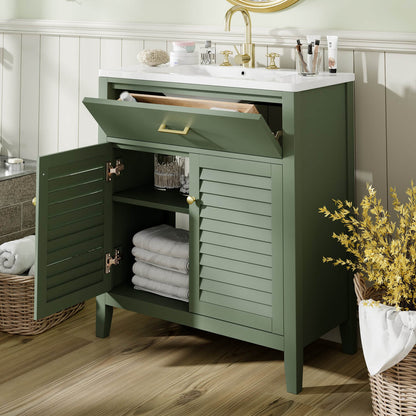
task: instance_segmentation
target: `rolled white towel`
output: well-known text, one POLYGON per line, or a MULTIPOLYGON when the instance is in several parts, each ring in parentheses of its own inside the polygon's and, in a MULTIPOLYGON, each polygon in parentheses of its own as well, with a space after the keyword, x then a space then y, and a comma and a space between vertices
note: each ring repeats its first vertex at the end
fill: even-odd
POLYGON ((169 256, 162 254, 157 253, 134 246, 132 249, 132 253, 136 260, 140 261, 160 267, 171 270, 177 271, 183 273, 188 273, 189 269, 189 258, 182 258, 169 256))
POLYGON ((145 263, 140 261, 136 261, 133 265, 132 269, 134 274, 154 281, 162 283, 179 287, 188 288, 189 286, 189 278, 188 274, 186 274, 162 268, 145 263))
POLYGON ((174 257, 183 258, 189 258, 189 231, 175 228, 166 224, 162 224, 157 226, 148 228, 138 232, 133 237, 133 242, 134 246, 158 253, 174 257))
POLYGON ((189 302, 189 290, 186 288, 177 287, 165 284, 148 279, 136 275, 132 277, 132 282, 134 285, 134 289, 138 290, 142 290, 160 295, 166 297, 184 301, 189 302))
POLYGON ((35 261, 35 235, 31 235, 21 239, 10 241, 0 245, 0 272, 3 273, 15 274, 19 275, 29 270, 35 261))

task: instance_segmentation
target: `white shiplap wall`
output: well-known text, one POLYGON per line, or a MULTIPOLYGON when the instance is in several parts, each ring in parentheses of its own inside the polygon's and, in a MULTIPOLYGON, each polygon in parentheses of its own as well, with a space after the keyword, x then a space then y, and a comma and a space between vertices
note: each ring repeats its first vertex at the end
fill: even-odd
MULTIPOLYGON (((200 42, 207 38, 217 42, 217 51, 228 48, 242 40, 242 33, 225 34, 221 28, 180 27, 165 25, 101 25, 90 23, 74 24, 37 21, 13 21, 0 23, 0 47, 2 51, 0 71, 0 90, 1 154, 33 159, 46 154, 97 143, 97 125, 81 103, 84 96, 98 96, 98 69, 136 64, 136 55, 143 48, 157 48, 169 50, 171 40, 192 38, 200 42)), ((339 34, 339 68, 345 72, 356 72, 356 185, 358 198, 364 193, 367 182, 376 186, 380 197, 387 202, 389 186, 396 186, 401 193, 416 176, 416 143, 413 122, 416 103, 416 36, 411 34, 367 33, 346 32, 339 34)), ((299 33, 264 31, 254 32, 258 63, 267 64, 266 53, 271 50, 281 53, 281 67, 294 67, 294 45, 299 33)))

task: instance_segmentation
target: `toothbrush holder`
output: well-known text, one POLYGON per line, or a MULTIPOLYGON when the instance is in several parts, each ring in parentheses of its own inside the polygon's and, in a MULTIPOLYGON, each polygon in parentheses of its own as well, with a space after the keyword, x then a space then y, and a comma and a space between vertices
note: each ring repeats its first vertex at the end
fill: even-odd
POLYGON ((296 52, 296 69, 298 74, 302 76, 314 76, 318 75, 322 68, 322 54, 320 50, 315 54, 311 55, 307 53, 307 48, 302 48, 300 52, 296 52))

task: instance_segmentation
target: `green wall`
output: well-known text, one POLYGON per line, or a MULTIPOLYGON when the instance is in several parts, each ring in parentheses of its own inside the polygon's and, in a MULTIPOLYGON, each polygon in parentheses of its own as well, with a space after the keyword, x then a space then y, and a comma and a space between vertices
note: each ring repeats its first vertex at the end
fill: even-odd
MULTIPOLYGON (((232 5, 225 0, 0 0, 0 10, 3 18, 40 19, 55 20, 112 22, 136 22, 222 26, 225 11, 232 5)), ((288 9, 278 12, 264 14, 256 13, 253 17, 253 26, 279 30, 300 28, 321 30, 345 30, 403 32, 415 32, 416 0, 300 0, 288 9)))
POLYGON ((0 0, 0 19, 12 19, 17 17, 18 16, 18 12, 19 6, 17 1, 11 0, 0 0))

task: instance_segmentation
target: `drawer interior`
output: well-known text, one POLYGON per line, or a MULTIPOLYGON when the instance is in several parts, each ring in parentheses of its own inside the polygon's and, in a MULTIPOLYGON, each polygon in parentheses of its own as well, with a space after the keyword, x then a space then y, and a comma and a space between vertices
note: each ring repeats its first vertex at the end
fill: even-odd
POLYGON ((157 95, 145 94, 131 93, 131 96, 138 102, 152 104, 157 104, 196 108, 209 109, 218 109, 241 112, 242 113, 252 113, 257 114, 259 113, 255 105, 250 103, 244 103, 221 101, 214 100, 196 99, 180 97, 158 96, 157 95))

